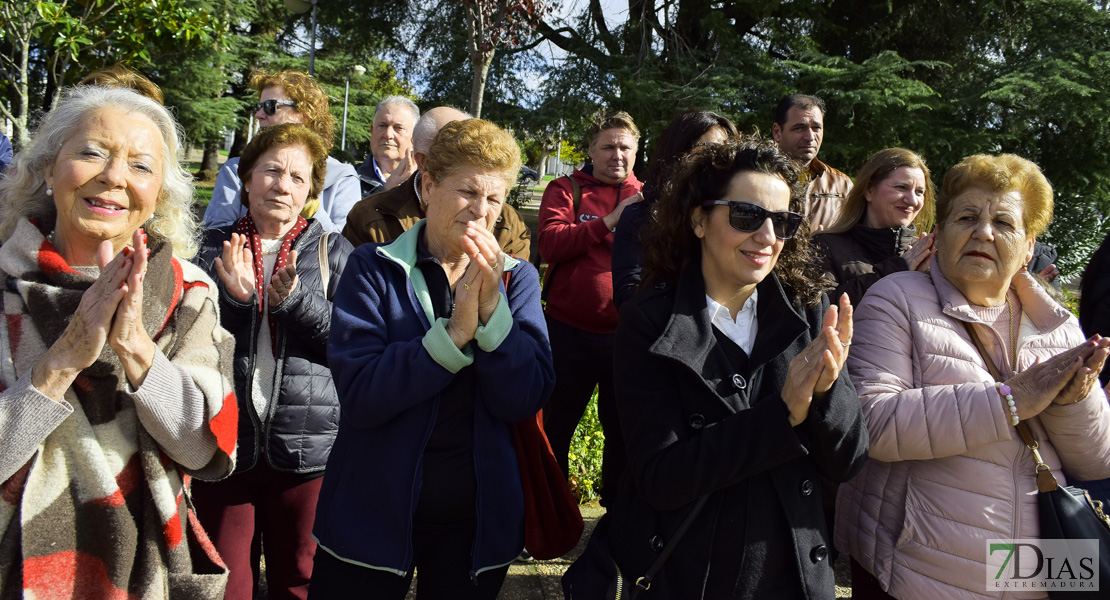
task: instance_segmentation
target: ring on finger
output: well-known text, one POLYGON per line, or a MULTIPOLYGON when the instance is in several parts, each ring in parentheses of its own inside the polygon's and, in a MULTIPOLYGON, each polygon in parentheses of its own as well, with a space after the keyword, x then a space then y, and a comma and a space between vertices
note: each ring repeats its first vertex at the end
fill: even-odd
POLYGON ((850 340, 846 342, 842 341, 840 342, 842 346, 843 347, 847 348, 848 347, 853 343, 850 340))
POLYGON ((470 287, 469 284, 465 284, 464 282, 464 290, 469 291, 470 287))
POLYGON ((803 358, 804 360, 807 364, 810 363, 808 356, 803 355, 803 358))

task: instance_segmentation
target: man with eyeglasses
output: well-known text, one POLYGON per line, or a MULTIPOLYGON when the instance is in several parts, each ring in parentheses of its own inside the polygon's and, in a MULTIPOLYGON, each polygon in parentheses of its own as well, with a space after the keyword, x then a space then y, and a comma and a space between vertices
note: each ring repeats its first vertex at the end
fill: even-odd
POLYGON ((781 150, 804 167, 800 180, 807 185, 807 208, 806 213, 811 229, 815 233, 831 226, 838 216, 845 198, 852 185, 850 177, 838 170, 829 166, 817 159, 824 135, 823 119, 825 114, 825 104, 821 98, 804 94, 791 94, 782 99, 775 109, 772 135, 781 150))
MULTIPOLYGON (((334 141, 334 118, 329 111, 327 95, 315 80, 305 72, 290 70, 276 73, 258 72, 252 76, 251 87, 260 90, 260 100, 253 105, 254 115, 261 129, 284 123, 301 123, 318 133, 330 149, 334 141)), ((341 232, 349 211, 362 197, 358 177, 354 167, 328 156, 326 167, 325 185, 318 199, 307 204, 301 214, 306 218, 315 218, 328 231, 341 232)), ((247 214, 247 207, 240 202, 241 182, 238 175, 239 158, 227 159, 220 169, 211 200, 205 212, 201 227, 210 228, 231 225, 247 214)))
POLYGON ((402 96, 395 96, 384 97, 376 107, 371 134, 371 153, 357 169, 361 183, 363 197, 394 188, 409 179, 418 170, 413 154, 412 137, 415 124, 420 116, 419 108, 413 101, 402 96))

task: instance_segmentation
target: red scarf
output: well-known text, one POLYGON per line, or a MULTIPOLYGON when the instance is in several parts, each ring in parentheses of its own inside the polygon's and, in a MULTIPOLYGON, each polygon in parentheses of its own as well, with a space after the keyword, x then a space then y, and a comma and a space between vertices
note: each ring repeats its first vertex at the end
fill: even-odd
MULTIPOLYGON (((256 285, 256 290, 259 300, 258 304, 260 313, 265 311, 266 301, 265 291, 268 281, 265 280, 265 271, 261 239, 250 213, 237 222, 235 232, 248 237, 252 254, 256 285)), ((274 272, 284 267, 287 263, 292 246, 297 237, 308 227, 308 221, 299 215, 296 222, 290 231, 285 235, 275 263, 274 272)), ((276 344, 276 326, 272 314, 268 314, 271 342, 275 357, 277 353, 276 344)))

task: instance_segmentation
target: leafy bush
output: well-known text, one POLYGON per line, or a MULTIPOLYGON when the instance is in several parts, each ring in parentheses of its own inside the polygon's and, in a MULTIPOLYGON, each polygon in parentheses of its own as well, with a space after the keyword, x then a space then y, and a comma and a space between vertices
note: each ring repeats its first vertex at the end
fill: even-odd
POLYGON ((597 407, 598 394, 596 388, 571 441, 568 457, 571 487, 582 504, 597 501, 601 482, 601 472, 604 442, 605 438, 598 418, 597 407))

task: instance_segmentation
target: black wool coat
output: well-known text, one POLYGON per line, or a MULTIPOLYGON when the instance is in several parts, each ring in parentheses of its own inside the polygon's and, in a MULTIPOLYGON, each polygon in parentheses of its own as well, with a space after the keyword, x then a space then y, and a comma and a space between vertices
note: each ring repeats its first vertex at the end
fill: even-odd
POLYGON ((194 261, 213 278, 220 290, 220 324, 235 337, 234 380, 239 407, 239 431, 236 473, 252 469, 263 457, 275 470, 299 473, 322 473, 338 431, 340 407, 327 359, 327 345, 331 320, 332 298, 353 246, 338 233, 332 233, 327 240, 327 260, 330 271, 329 290, 323 290, 318 249, 324 230, 316 220, 309 220, 309 225, 294 242, 298 283, 289 297, 270 309, 273 316, 276 339, 275 361, 276 365, 274 392, 265 414, 259 414, 251 399, 257 344, 271 342, 258 336, 261 320, 257 294, 246 304, 231 297, 217 275, 214 259, 222 254, 222 245, 235 230, 234 225, 207 231, 200 251, 194 261))
POLYGON ((626 503, 611 508, 608 542, 616 562, 632 580, 644 572, 702 494, 712 495, 644 598, 834 598, 834 578, 829 559, 830 529, 823 516, 819 477, 842 483, 858 472, 866 458, 868 438, 857 396, 845 369, 825 398, 814 400, 806 421, 792 428, 780 392, 785 383, 789 363, 819 332, 828 301, 825 297, 817 307, 794 308, 791 295, 773 274, 758 285, 757 313, 758 333, 750 359, 710 324, 700 260, 685 268, 678 283, 643 291, 623 306, 617 333, 614 366, 618 408, 630 460, 628 485, 634 490, 626 503))

